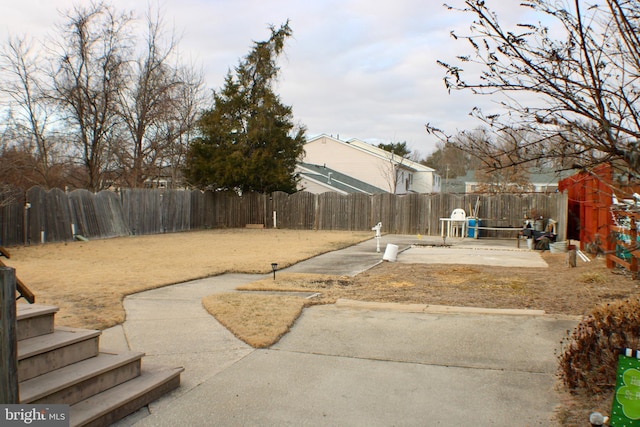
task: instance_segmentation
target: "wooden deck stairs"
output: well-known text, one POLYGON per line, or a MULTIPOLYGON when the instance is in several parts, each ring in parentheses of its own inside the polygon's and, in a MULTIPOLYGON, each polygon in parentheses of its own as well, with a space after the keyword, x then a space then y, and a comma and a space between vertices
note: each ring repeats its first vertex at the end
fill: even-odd
POLYGON ((70 426, 107 426, 139 409, 179 386, 182 368, 165 368, 142 365, 143 352, 116 352, 99 349, 100 331, 53 326, 57 307, 40 305, 17 304, 18 374, 20 403, 31 404, 70 404, 70 426))

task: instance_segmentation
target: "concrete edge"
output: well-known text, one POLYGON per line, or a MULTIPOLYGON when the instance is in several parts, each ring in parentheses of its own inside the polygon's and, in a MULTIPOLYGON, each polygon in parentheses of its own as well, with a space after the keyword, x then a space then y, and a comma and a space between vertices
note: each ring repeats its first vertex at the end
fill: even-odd
POLYGON ((580 320, 581 316, 574 316, 555 314, 547 314, 544 310, 524 309, 499 309, 472 307, 465 307, 423 304, 408 304, 388 302, 373 302, 344 299, 341 298, 336 301, 334 305, 339 308, 348 308, 372 310, 382 310, 415 313, 442 314, 488 314, 501 315, 524 316, 544 316, 572 320, 580 320))
POLYGON ((371 310, 383 310, 419 313, 424 312, 427 307, 427 304, 406 304, 387 302, 370 302, 339 298, 334 304, 336 307, 343 308, 351 308, 371 310))
POLYGON ((544 310, 526 309, 496 309, 490 308, 468 307, 447 306, 429 305, 425 311, 427 313, 434 313, 438 314, 443 313, 461 313, 484 314, 510 315, 517 316, 543 316, 547 314, 544 310))

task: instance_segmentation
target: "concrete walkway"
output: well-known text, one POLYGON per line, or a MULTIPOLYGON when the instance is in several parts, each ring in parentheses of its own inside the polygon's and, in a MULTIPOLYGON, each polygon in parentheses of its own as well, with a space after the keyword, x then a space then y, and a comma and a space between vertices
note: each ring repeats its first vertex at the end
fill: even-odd
MULTIPOLYGON (((256 350, 239 341, 201 307, 201 297, 217 292, 225 292, 264 276, 232 274, 205 279, 136 294, 125 299, 126 323, 105 331, 100 345, 104 348, 125 348, 147 352, 143 363, 185 367, 180 388, 117 424, 121 426, 298 425, 338 425, 547 426, 556 401, 553 390, 556 361, 554 352, 565 333, 576 325, 576 319, 545 315, 538 311, 516 310, 477 310, 421 305, 371 304, 340 300, 337 304, 306 309, 290 332, 270 349, 256 350)), ((515 242, 464 239, 447 248, 412 236, 382 236, 382 252, 387 242, 400 246, 397 262, 428 262, 439 257, 461 259, 458 251, 469 250, 491 252, 490 257, 500 259, 507 265, 516 257, 535 265, 544 262, 536 251, 515 251, 515 242)), ((382 253, 376 253, 376 240, 372 239, 359 245, 320 256, 293 266, 288 271, 354 275, 380 262, 382 253)), ((477 262, 477 258, 465 256, 471 262, 477 262)))

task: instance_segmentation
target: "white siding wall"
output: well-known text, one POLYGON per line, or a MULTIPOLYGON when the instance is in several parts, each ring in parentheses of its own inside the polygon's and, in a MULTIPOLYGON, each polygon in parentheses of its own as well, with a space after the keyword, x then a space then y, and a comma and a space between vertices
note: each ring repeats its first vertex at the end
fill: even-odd
POLYGON ((413 179, 413 184, 411 188, 412 191, 420 193, 429 193, 433 192, 433 186, 432 182, 433 174, 429 172, 415 172, 413 179))
MULTIPOLYGON (((401 194, 408 191, 422 193, 440 192, 440 184, 436 174, 433 169, 416 162, 405 159, 400 161, 408 168, 405 172, 405 180, 399 178, 397 184, 396 193, 401 194), (406 179, 408 173, 413 175, 409 188, 406 187, 406 179)), ((356 139, 353 139, 348 141, 350 145, 362 148, 369 152, 376 153, 380 156, 391 156, 386 151, 356 139)))
POLYGON ((390 181, 383 175, 387 175, 391 164, 383 159, 379 159, 359 149, 350 146, 344 142, 338 141, 327 136, 323 136, 309 142, 304 146, 305 152, 304 162, 319 165, 325 165, 330 168, 380 188, 391 192, 390 181))
MULTIPOLYGON (((304 162, 319 165, 325 165, 330 168, 390 192, 394 192, 393 186, 394 176, 393 164, 387 157, 389 153, 358 140, 352 140, 348 142, 343 142, 328 136, 323 135, 310 141, 305 144, 305 155, 304 162)), ((395 190, 395 194, 403 194, 409 191, 423 193, 440 192, 439 183, 434 183, 435 173, 432 169, 414 162, 406 165, 412 168, 404 170, 399 172, 395 190), (410 187, 406 189, 406 182, 408 174, 412 175, 410 187)))

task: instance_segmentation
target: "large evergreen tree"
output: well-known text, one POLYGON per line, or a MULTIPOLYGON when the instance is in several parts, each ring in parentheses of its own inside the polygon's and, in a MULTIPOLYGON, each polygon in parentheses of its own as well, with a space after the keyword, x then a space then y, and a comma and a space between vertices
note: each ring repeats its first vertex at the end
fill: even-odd
POLYGON ((186 173, 190 183, 198 187, 241 191, 256 191, 265 193, 275 191, 295 192, 296 188, 295 168, 298 160, 302 155, 305 136, 305 127, 293 125, 292 107, 282 104, 273 89, 279 70, 276 60, 283 51, 285 40, 292 34, 288 22, 277 29, 271 26, 271 37, 266 41, 255 43, 252 50, 235 69, 235 75, 228 73, 223 87, 214 93, 214 107, 204 113, 199 123, 201 136, 193 142, 190 148, 186 173))

